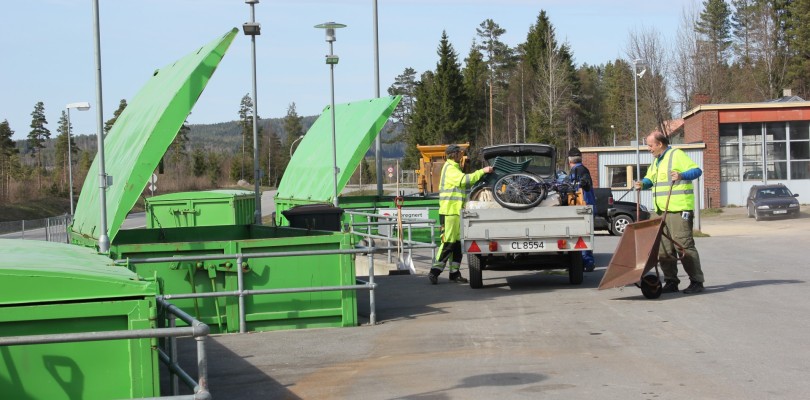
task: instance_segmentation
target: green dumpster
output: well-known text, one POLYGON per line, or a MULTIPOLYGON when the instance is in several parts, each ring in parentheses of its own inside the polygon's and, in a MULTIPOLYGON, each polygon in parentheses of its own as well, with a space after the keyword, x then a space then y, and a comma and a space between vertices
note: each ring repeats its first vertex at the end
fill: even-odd
POLYGON ((255 193, 251 191, 239 190, 208 190, 210 191, 172 193, 146 198, 145 202, 146 222, 147 228, 191 227, 196 226, 238 225, 249 225, 254 222, 255 200, 255 193))
MULTIPOLYGON (((71 245, 46 242, 0 239, 3 256, 0 261, 0 337, 146 329, 154 328, 156 284, 138 279, 137 275, 125 268, 113 266, 109 258, 96 254, 92 250, 71 245)), ((159 395, 158 362, 154 339, 125 340, 21 345, 0 347, 0 399, 109 399, 151 397, 159 395)))

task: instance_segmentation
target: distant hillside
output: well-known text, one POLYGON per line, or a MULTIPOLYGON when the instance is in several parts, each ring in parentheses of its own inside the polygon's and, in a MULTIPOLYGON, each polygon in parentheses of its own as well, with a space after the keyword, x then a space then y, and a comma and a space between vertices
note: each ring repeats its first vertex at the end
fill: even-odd
MULTIPOLYGON (((238 153, 241 145, 240 129, 237 121, 209 124, 189 124, 191 130, 189 134, 189 148, 220 149, 233 154, 238 153)), ((404 157, 406 143, 386 144, 395 134, 390 131, 399 132, 402 128, 389 122, 383 129, 382 146, 383 158, 399 158, 404 157)), ((284 143, 287 135, 283 127, 283 118, 261 119, 259 124, 265 134, 272 131, 276 132, 284 143)), ((79 149, 95 154, 96 150, 96 135, 73 135, 73 140, 79 149)), ((54 146, 56 134, 52 134, 51 138, 45 144, 44 154, 47 165, 53 158, 54 146)), ((307 116, 301 121, 305 132, 310 128, 318 116, 307 116)), ((15 141, 16 145, 22 154, 28 154, 28 146, 25 139, 15 141)), ((25 161, 32 163, 33 159, 25 156, 25 161)), ((373 154, 373 147, 367 154, 373 154)))

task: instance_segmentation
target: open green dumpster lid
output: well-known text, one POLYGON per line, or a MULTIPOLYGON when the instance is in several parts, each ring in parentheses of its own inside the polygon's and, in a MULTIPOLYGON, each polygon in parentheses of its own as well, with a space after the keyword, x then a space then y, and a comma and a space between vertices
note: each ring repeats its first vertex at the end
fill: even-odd
MULTIPOLYGON (((105 159, 105 172, 114 178, 113 185, 107 188, 106 197, 107 208, 106 212, 108 236, 112 242, 127 214, 131 209, 169 146, 174 139, 238 31, 235 27, 223 36, 177 61, 156 71, 148 82, 128 104, 104 139, 105 159)), ((99 175, 100 167, 96 157, 88 172, 76 208, 72 231, 97 240, 100 236, 100 201, 99 175)))
POLYGON ((154 283, 140 280, 136 274, 126 268, 114 265, 111 259, 84 247, 58 243, 13 239, 0 239, 0 249, 3 249, 3 257, 0 257, 0 305, 64 302, 70 301, 154 296, 157 291, 154 283))
MULTIPOLYGON (((284 199, 301 199, 321 201, 328 203, 332 201, 334 190, 332 144, 332 119, 330 106, 327 106, 306 134, 296 150, 286 169, 278 188, 276 197, 284 199)), ((385 97, 335 105, 336 163, 340 171, 338 175, 338 194, 343 189, 389 117, 401 99, 401 95, 385 97)))

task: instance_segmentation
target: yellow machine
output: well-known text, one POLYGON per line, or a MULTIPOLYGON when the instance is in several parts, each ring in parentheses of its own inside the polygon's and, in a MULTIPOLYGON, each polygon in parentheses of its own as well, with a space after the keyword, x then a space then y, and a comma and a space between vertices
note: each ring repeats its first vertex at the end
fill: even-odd
MULTIPOLYGON (((419 168, 417 171, 417 181, 418 189, 421 194, 435 193, 439 191, 440 178, 442 167, 446 159, 445 151, 448 145, 446 144, 438 145, 418 145, 416 146, 422 156, 419 163, 419 168)), ((468 162, 467 151, 470 145, 469 143, 457 144, 462 150, 463 155, 460 165, 463 171, 468 172, 468 162)))

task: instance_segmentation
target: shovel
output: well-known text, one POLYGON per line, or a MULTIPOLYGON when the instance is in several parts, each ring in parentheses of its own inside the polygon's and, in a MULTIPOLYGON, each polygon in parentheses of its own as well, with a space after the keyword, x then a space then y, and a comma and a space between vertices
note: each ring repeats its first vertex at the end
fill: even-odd
POLYGON ((415 274, 416 272, 410 252, 407 257, 403 257, 403 238, 402 213, 403 197, 399 195, 398 178, 397 181, 397 196, 395 199, 395 205, 397 209, 397 250, 398 256, 396 264, 398 274, 415 274))

